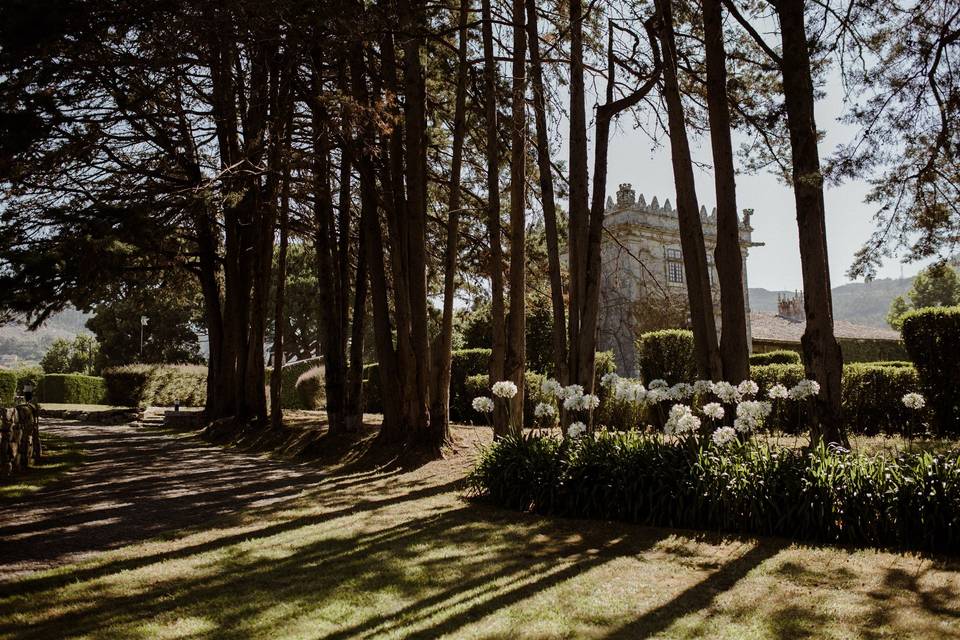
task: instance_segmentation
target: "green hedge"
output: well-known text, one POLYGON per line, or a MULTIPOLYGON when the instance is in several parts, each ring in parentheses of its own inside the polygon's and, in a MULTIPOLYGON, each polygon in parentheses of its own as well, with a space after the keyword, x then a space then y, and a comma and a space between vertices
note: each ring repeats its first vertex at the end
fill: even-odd
POLYGON ((749 364, 760 366, 774 364, 802 364, 802 359, 799 352, 783 349, 762 353, 755 353, 749 356, 749 364))
POLYGON ((39 401, 46 403, 69 404, 101 404, 105 402, 106 394, 104 378, 77 374, 46 374, 39 384, 39 401))
POLYGON ((921 386, 935 417, 935 426, 939 434, 960 435, 960 403, 957 399, 960 388, 960 307, 931 307, 908 312, 903 318, 902 335, 910 357, 917 369, 921 386))
POLYGON ((658 379, 664 379, 671 385, 681 382, 688 382, 698 377, 694 356, 694 340, 692 331, 672 329, 643 333, 637 341, 641 377, 645 383, 658 379))
POLYGON ((106 398, 110 404, 118 406, 173 406, 178 399, 182 407, 203 407, 206 401, 206 384, 207 368, 201 365, 166 365, 132 364, 108 369, 103 372, 106 389, 106 398))
MULTIPOLYGON (((906 408, 902 402, 903 394, 919 390, 920 385, 916 370, 908 363, 895 361, 874 363, 854 363, 843 365, 841 392, 844 427, 848 433, 874 435, 878 433, 912 435, 922 432, 928 414, 906 408)), ((751 367, 751 378, 760 386, 760 394, 763 398, 771 386, 778 383, 790 388, 805 377, 802 365, 764 365, 751 367)), ((773 403, 773 409, 770 421, 777 429, 790 433, 800 433, 806 430, 803 417, 796 403, 792 401, 778 401, 773 403)))
POLYGON ((720 448, 707 439, 676 442, 638 432, 601 432, 565 442, 555 437, 509 436, 486 448, 467 480, 471 493, 505 507, 578 518, 615 519, 655 526, 785 537, 803 540, 949 552, 960 549, 960 451, 937 455, 903 452, 896 456, 869 456, 819 447, 812 451, 770 447, 755 441, 720 448))
POLYGON ((313 367, 302 374, 296 381, 295 386, 298 398, 298 403, 306 409, 314 410, 322 408, 326 405, 325 371, 323 367, 313 367))
MULTIPOLYGON (((296 388, 297 381, 306 371, 323 365, 323 357, 313 357, 287 364, 282 367, 281 376, 281 406, 285 409, 306 409, 310 408, 302 402, 296 388)), ((271 375, 267 372, 266 384, 269 385, 271 375)))
POLYGON ((0 370, 0 407, 9 407, 13 406, 15 397, 17 390, 17 376, 14 371, 4 370, 0 370))
POLYGON ((880 361, 901 360, 907 358, 908 354, 904 344, 901 341, 870 339, 837 338, 840 346, 844 363, 850 363, 880 361))

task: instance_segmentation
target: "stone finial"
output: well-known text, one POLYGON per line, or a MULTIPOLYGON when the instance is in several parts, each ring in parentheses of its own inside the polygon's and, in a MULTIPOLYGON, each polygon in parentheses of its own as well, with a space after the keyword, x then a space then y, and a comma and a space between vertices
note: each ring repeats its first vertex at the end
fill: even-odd
POLYGON ((777 315, 793 322, 802 322, 805 320, 804 301, 803 292, 795 292, 793 296, 778 294, 777 307, 778 305, 778 311, 777 315))
POLYGON ((636 201, 635 198, 635 193, 630 183, 624 183, 619 185, 619 188, 617 194, 617 205, 625 207, 634 205, 636 201))
POLYGON ((650 210, 654 211, 658 211, 660 210, 660 206, 658 200, 656 196, 654 196, 649 206, 650 210))
POLYGON ((707 217, 707 211, 705 205, 701 205, 699 212, 700 218, 702 219, 706 219, 707 217))
POLYGON ((663 207, 664 212, 672 213, 673 209, 671 203, 669 199, 665 199, 663 207))
POLYGON ((717 214, 717 208, 715 207, 714 206, 710 214, 709 219, 716 220, 717 214))
POLYGON ((612 197, 608 196, 606 200, 606 210, 610 210, 613 209, 614 205, 614 201, 613 201, 612 197))
POLYGON ((754 209, 743 209, 743 226, 745 230, 749 232, 753 230, 751 223, 751 219, 754 213, 754 209))
POLYGON ((645 198, 642 193, 641 193, 638 198, 638 199, 637 203, 639 208, 644 209, 648 206, 647 205, 645 198))

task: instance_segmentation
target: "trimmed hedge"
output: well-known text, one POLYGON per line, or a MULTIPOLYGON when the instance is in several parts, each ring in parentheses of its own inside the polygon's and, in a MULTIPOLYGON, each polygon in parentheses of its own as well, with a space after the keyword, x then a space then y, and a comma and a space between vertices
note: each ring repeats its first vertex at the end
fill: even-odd
MULTIPOLYGON (((285 409, 309 409, 301 400, 296 387, 297 382, 302 374, 312 369, 323 365, 323 357, 313 357, 290 363, 283 366, 281 372, 281 406, 285 409)), ((265 384, 269 385, 270 375, 268 371, 265 384)))
POLYGON ((14 371, 6 370, 0 370, 0 407, 11 407, 14 403, 15 397, 17 390, 17 376, 14 371))
POLYGON ((302 374, 297 380, 295 384, 299 404, 308 409, 314 410, 324 407, 326 403, 325 388, 325 376, 323 367, 313 367, 302 374))
POLYGON ((957 398, 960 387, 960 307, 930 307, 912 311, 903 316, 902 336, 910 357, 916 367, 922 389, 934 414, 936 430, 940 434, 960 435, 960 403, 957 398))
POLYGON ((106 394, 104 378, 77 374, 46 374, 40 383, 39 390, 39 400, 45 403, 72 404, 104 404, 106 394))
POLYGON ((759 366, 774 364, 802 364, 802 359, 800 353, 790 350, 783 349, 762 353, 756 353, 749 356, 749 362, 752 367, 754 365, 759 366))
POLYGON ((106 389, 106 399, 110 405, 143 407, 150 406, 173 406, 178 399, 183 407, 203 407, 206 401, 206 382, 207 368, 201 365, 162 365, 133 364, 107 369, 103 373, 106 389))
POLYGON ((576 518, 617 519, 646 525, 784 537, 812 541, 951 552, 960 548, 960 451, 937 455, 903 452, 895 456, 873 456, 833 450, 821 445, 812 451, 770 446, 756 441, 719 448, 708 439, 667 440, 657 435, 600 431, 593 435, 565 441, 555 437, 507 436, 487 448, 466 481, 472 494, 505 507, 576 518))
MULTIPOLYGON (((841 397, 844 427, 848 433, 871 435, 882 433, 890 435, 898 434, 910 436, 922 432, 926 413, 906 408, 901 401, 905 393, 916 391, 920 385, 916 370, 908 363, 895 361, 875 363, 852 363, 844 365, 841 386, 841 397)), ((778 383, 790 388, 806 376, 802 365, 765 365, 751 367, 751 377, 760 387, 760 396, 765 397, 769 388, 778 383)), ((804 421, 795 402, 775 401, 769 422, 780 430, 790 433, 800 433, 806 430, 804 421)))
POLYGON ((694 345, 693 332, 686 330, 668 329, 641 334, 637 342, 641 377, 646 384, 655 379, 665 379, 669 385, 697 379, 697 371, 694 356, 694 345))

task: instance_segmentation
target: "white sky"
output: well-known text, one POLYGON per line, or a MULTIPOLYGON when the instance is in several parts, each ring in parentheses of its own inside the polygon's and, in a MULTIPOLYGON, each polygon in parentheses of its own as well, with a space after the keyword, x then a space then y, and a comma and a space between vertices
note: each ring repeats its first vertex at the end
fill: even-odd
MULTIPOLYGON (((754 242, 764 242, 765 246, 752 249, 748 261, 748 286, 777 290, 803 289, 793 191, 771 174, 754 175, 739 174, 737 180, 738 209, 753 208, 754 242)), ((675 206, 676 200, 668 141, 664 139, 661 147, 653 149, 654 145, 646 134, 633 128, 633 117, 624 113, 611 139, 606 195, 614 197, 619 183, 631 183, 638 195, 643 193, 648 203, 655 194, 661 203, 668 197, 675 206)), ((825 194, 832 287, 851 281, 845 276, 855 253, 872 234, 874 208, 862 202, 870 186, 859 180, 828 189, 825 194)), ((826 88, 826 97, 817 104, 817 126, 827 134, 820 147, 821 159, 828 157, 838 143, 847 141, 853 130, 837 121, 844 110, 843 94, 838 75, 833 73, 826 88)), ((713 178, 709 170, 695 168, 698 202, 709 210, 715 206, 713 178)), ((878 272, 878 279, 913 275, 925 265, 918 263, 903 265, 897 260, 887 261, 878 272)), ((690 138, 695 160, 708 164, 712 163, 709 140, 690 138)), ((568 151, 564 143, 561 158, 566 160, 568 151)), ((588 161, 592 169, 592 147, 588 161)), ((734 148, 740 146, 735 135, 734 148)))

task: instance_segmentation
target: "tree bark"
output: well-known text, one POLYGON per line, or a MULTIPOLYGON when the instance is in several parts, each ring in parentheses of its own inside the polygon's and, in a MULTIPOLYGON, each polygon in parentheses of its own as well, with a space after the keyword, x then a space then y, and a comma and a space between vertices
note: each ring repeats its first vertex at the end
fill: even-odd
POLYGON ((535 0, 526 0, 527 15, 528 45, 536 129, 536 142, 539 179, 546 237, 553 320, 552 335, 555 375, 562 385, 568 384, 567 362, 566 317, 559 247, 559 240, 548 126, 546 118, 545 92, 539 46, 538 18, 535 0))
MULTIPOLYGON (((489 266, 491 283, 492 350, 489 371, 490 384, 504 379, 506 350, 506 327, 503 273, 503 256, 501 240, 500 197, 499 177, 500 167, 498 132, 496 64, 492 32, 492 21, 490 0, 481 0, 484 67, 483 73, 486 104, 485 125, 486 131, 487 179, 487 223, 490 247, 490 259, 489 266)), ((498 402, 494 415, 494 433, 499 434, 506 432, 506 414, 498 402)))
POLYGON ((729 107, 726 87, 727 79, 721 0, 703 0, 703 23, 705 43, 707 100, 714 168, 714 175, 717 205, 717 239, 715 258, 721 297, 721 320, 720 351, 723 379, 735 384, 749 377, 749 351, 747 331, 742 252, 740 245, 736 197, 736 191, 729 107))
POLYGON ((282 368, 284 360, 284 333, 283 329, 285 297, 286 265, 288 243, 290 179, 289 164, 285 160, 284 165, 282 190, 279 221, 280 241, 277 260, 277 276, 275 288, 274 330, 273 357, 273 368, 271 374, 271 400, 270 415, 272 428, 279 430, 283 425, 283 410, 281 402, 282 382, 282 368))
POLYGON ((817 143, 818 139, 814 113, 814 89, 806 34, 804 0, 780 0, 775 6, 779 16, 783 51, 782 58, 783 90, 791 143, 793 179, 801 255, 806 326, 802 339, 806 374, 820 383, 820 392, 816 399, 816 409, 811 431, 811 443, 822 441, 848 445, 842 428, 841 394, 842 353, 834 334, 833 311, 826 237, 823 183, 817 143))
POLYGON ((447 235, 444 262, 444 292, 440 332, 433 350, 434 358, 430 416, 435 429, 444 431, 444 439, 449 438, 449 398, 451 375, 454 299, 456 283, 457 255, 459 240, 459 221, 461 205, 461 180, 462 158, 466 125, 466 104, 468 61, 467 56, 468 33, 467 22, 470 10, 470 0, 460 0, 458 23, 459 35, 457 80, 455 96, 454 119, 448 205, 447 235))
POLYGON ((682 251, 698 372, 701 377, 716 380, 722 378, 722 367, 718 344, 703 233, 698 207, 692 163, 677 73, 677 57, 671 0, 656 0, 661 19, 660 36, 664 59, 664 83, 663 93, 668 115, 668 124, 674 174, 682 251))

